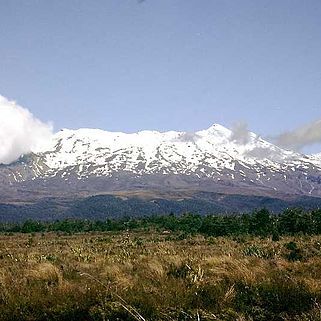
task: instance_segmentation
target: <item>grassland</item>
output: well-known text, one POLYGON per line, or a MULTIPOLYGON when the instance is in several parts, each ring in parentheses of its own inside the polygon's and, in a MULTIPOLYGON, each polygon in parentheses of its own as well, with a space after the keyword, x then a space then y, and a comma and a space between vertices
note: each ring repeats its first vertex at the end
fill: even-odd
POLYGON ((224 237, 183 236, 178 233, 147 231, 88 233, 69 235, 60 233, 10 234, 0 236, 0 320, 225 320, 321 320, 321 236, 309 236, 284 237, 274 242, 269 238, 241 237, 224 237))

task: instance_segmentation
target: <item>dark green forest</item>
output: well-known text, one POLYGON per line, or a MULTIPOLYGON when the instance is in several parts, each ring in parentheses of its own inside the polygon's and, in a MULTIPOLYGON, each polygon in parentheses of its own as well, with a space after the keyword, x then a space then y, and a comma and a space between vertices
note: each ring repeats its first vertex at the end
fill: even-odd
POLYGON ((62 232, 68 233, 117 231, 121 231, 141 229, 147 230, 152 229, 159 231, 165 231, 180 232, 187 235, 201 234, 214 237, 223 236, 234 236, 249 235, 266 237, 271 236, 276 239, 281 235, 317 235, 321 234, 321 209, 307 211, 297 208, 284 210, 280 215, 271 214, 267 209, 263 209, 255 211, 250 214, 226 215, 213 215, 203 216, 196 214, 188 213, 178 216, 173 214, 135 218, 128 217, 116 219, 96 220, 73 219, 59 220, 47 222, 32 220, 27 220, 22 223, 2 223, 0 226, 0 232, 5 233, 11 233, 62 232))

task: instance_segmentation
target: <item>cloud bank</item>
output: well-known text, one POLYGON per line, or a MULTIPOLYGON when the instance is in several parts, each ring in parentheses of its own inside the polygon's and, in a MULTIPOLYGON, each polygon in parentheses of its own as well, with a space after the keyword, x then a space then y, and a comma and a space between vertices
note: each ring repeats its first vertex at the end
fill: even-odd
POLYGON ((300 150, 305 147, 317 143, 321 143, 321 120, 315 121, 300 127, 292 131, 285 132, 274 138, 275 143, 279 146, 284 148, 296 150, 300 150))
POLYGON ((29 153, 33 151, 35 152, 40 150, 42 146, 46 144, 52 135, 52 126, 42 122, 33 116, 30 111, 22 107, 0 95, 0 163, 4 164, 8 164, 18 159, 21 155, 29 153))
POLYGON ((241 121, 236 123, 235 123, 232 129, 231 128, 232 132, 230 139, 230 140, 235 142, 240 145, 244 145, 248 143, 250 140, 250 130, 249 132, 247 123, 241 121))
MULTIPOLYGON (((265 137, 266 140, 282 148, 290 150, 299 151, 308 146, 315 144, 321 143, 321 119, 320 119, 299 127, 291 131, 284 132, 276 136, 265 137)), ((237 144, 244 145, 250 142, 251 138, 251 134, 248 128, 247 123, 241 121, 234 124, 233 129, 232 127, 231 132, 230 140, 237 143, 237 144)), ((256 151, 258 158, 261 153, 266 154, 265 151, 259 150, 261 151, 256 151)))

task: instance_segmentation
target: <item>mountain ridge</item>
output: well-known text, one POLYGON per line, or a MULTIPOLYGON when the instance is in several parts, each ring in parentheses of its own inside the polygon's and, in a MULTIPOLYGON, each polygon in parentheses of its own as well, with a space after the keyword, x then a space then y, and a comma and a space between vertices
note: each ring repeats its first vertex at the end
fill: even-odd
MULTIPOLYGON (((216 123, 207 129, 192 133, 172 131, 165 132, 151 131, 143 131, 129 134, 118 132, 111 132, 95 129, 62 130, 55 134, 45 147, 33 152, 8 165, 0 165, 0 203, 22 204, 41 200, 50 197, 86 198, 96 195, 130 195, 134 192, 140 197, 151 192, 150 200, 157 199, 159 195, 165 195, 164 199, 169 199, 171 194, 180 193, 179 199, 191 199, 200 200, 199 193, 205 192, 226 195, 239 195, 240 200, 253 195, 286 201, 296 197, 321 197, 321 155, 306 155, 283 149, 266 141, 254 133, 248 132, 236 133, 216 123)), ((219 203, 219 198, 212 197, 219 203)), ((226 203, 223 208, 229 208, 226 203)))

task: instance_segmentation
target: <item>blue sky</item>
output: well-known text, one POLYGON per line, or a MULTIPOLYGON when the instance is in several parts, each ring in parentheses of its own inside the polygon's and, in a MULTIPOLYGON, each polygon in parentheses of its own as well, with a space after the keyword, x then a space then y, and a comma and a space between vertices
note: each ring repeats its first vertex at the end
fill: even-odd
MULTIPOLYGON (((265 136, 272 136, 321 118, 321 1, 271 0, 234 1, 206 0, 146 0, 141 3, 135 0, 109 0, 81 1, 1 0, 0 5, 0 94, 16 101, 29 109, 40 119, 53 122, 56 130, 63 128, 93 127, 107 130, 131 132, 144 129, 192 131, 208 127, 213 123, 219 123, 230 128, 236 121, 246 121, 251 130, 265 136)), ((310 147, 310 150, 321 150, 321 145, 310 147)))

